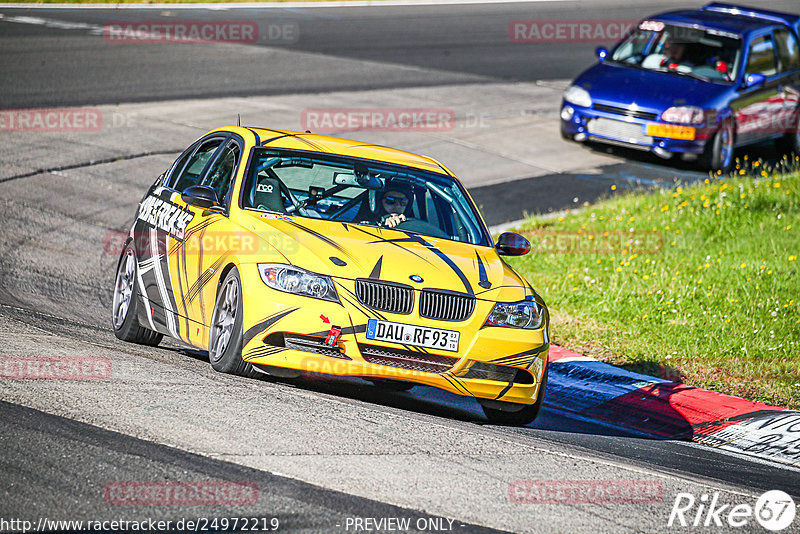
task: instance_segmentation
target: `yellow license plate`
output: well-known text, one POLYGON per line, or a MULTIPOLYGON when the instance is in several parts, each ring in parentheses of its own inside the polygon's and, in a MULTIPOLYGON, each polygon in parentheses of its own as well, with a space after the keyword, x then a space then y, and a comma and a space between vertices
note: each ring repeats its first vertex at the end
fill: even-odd
POLYGON ((695 140, 695 127, 658 124, 648 124, 646 128, 646 134, 654 137, 658 137, 685 140, 695 140))

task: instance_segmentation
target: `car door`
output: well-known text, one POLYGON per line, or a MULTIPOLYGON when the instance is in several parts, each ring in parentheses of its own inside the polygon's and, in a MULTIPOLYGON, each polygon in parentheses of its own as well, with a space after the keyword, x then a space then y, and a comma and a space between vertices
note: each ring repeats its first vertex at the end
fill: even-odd
MULTIPOLYGON (((180 239, 174 240, 168 251, 169 268, 176 297, 176 305, 183 324, 184 340, 201 348, 207 348, 208 328, 213 310, 217 281, 227 258, 240 247, 241 236, 232 226, 228 217, 233 181, 241 160, 242 142, 237 136, 227 136, 213 148, 214 153, 203 165, 203 170, 196 174, 199 163, 193 169, 191 159, 181 175, 176 177, 174 182, 177 187, 185 185, 202 185, 214 189, 223 211, 209 210, 186 204, 179 196, 173 201, 194 216, 180 239)), ((212 147, 210 142, 205 148, 210 151, 212 147)), ((198 156, 195 160, 200 161, 206 156, 198 156)))
POLYGON ((738 98, 732 105, 736 120, 736 133, 737 145, 751 144, 770 137, 775 123, 781 121, 784 113, 781 79, 772 32, 768 31, 751 38, 744 61, 743 87, 738 98), (746 87, 748 76, 758 74, 765 76, 765 82, 746 87))
POLYGON ((180 193, 176 188, 195 184, 226 138, 218 135, 197 141, 179 157, 173 165, 148 191, 140 203, 133 229, 134 244, 138 265, 137 275, 142 305, 140 310, 142 324, 148 324, 153 329, 178 339, 187 340, 190 329, 185 306, 181 306, 180 287, 184 281, 178 277, 169 258, 179 249, 188 228, 195 226, 200 217, 197 211, 181 200, 180 193))

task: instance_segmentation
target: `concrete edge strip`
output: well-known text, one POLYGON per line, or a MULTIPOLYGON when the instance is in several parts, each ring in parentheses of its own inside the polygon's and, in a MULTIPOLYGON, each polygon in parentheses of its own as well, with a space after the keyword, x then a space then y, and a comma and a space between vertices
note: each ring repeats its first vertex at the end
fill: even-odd
POLYGON ((594 420, 662 439, 682 439, 779 463, 800 466, 800 412, 756 402, 625 370, 552 344, 549 359, 550 370, 546 402, 550 406, 594 420))

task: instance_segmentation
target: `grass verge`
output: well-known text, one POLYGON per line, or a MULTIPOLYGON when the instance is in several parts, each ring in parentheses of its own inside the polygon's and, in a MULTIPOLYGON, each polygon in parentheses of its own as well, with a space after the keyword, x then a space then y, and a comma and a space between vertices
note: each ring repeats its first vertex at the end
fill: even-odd
POLYGON ((548 303, 552 317, 552 338, 555 343, 625 368, 737 396, 796 409, 800 408, 800 259, 800 171, 782 175, 760 170, 758 161, 752 165, 757 175, 706 181, 694 186, 617 196, 549 222, 530 220, 518 230, 529 237, 533 246, 531 255, 512 259, 510 263, 532 282, 548 303))

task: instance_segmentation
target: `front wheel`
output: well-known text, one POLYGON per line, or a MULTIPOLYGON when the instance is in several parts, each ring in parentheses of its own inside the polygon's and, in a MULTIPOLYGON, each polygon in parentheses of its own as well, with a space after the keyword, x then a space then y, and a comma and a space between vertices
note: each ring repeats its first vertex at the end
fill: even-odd
POLYGON ((797 117, 794 122, 794 128, 787 132, 781 137, 775 140, 776 147, 780 153, 790 156, 793 154, 800 156, 800 109, 797 114, 797 117))
POLYGON ((209 358, 212 368, 220 372, 250 377, 256 376, 256 372, 250 363, 246 362, 242 359, 242 353, 243 333, 242 329, 243 319, 243 311, 241 282, 236 267, 229 271, 220 287, 213 313, 209 339, 209 358))
POLYGON ((720 172, 727 175, 733 168, 734 142, 734 130, 732 121, 726 120, 721 126, 714 136, 706 145, 702 160, 705 167, 714 172, 720 172))
POLYGON ((540 411, 545 396, 546 390, 549 366, 544 371, 536 402, 530 405, 524 405, 513 403, 503 403, 507 409, 503 409, 493 408, 487 405, 488 403, 481 402, 482 409, 488 421, 492 424, 507 426, 524 426, 534 421, 537 417, 540 411))
POLYGON ((136 279, 137 265, 133 248, 128 244, 123 251, 119 261, 113 296, 112 311, 112 324, 115 336, 119 339, 128 342, 152 346, 158 345, 162 339, 163 335, 140 325, 137 315, 136 279))

